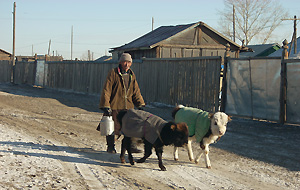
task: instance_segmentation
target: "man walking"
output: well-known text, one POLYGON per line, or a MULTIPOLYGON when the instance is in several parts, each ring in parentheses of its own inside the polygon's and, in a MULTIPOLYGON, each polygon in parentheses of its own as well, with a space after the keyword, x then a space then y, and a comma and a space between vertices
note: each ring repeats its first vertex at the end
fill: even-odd
MULTIPOLYGON (((120 58, 118 67, 113 69, 109 72, 104 85, 101 96, 100 101, 99 108, 104 111, 104 116, 112 115, 114 122, 114 134, 106 136, 107 146, 107 152, 112 153, 116 153, 115 146, 115 135, 120 135, 120 131, 121 127, 118 122, 116 117, 119 111, 128 109, 132 109, 136 107, 140 109, 146 105, 141 94, 140 89, 137 82, 136 77, 132 70, 130 68, 132 64, 132 59, 130 53, 123 53, 120 58)), ((133 143, 132 152, 136 153, 141 151, 137 149, 136 143, 133 143)))

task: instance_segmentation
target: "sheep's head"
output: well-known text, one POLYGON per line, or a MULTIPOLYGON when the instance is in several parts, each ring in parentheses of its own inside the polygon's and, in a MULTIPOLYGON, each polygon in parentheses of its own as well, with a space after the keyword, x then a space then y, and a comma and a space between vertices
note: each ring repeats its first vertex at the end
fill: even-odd
POLYGON ((211 130, 213 135, 218 136, 220 137, 224 135, 226 131, 227 123, 232 120, 231 119, 228 115, 222 112, 217 112, 214 114, 209 113, 209 117, 211 120, 211 130))

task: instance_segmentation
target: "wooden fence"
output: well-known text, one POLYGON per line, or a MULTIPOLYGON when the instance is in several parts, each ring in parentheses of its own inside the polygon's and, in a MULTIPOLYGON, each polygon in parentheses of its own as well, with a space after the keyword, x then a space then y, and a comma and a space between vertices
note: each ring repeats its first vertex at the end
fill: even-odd
POLYGON ((14 79, 14 83, 19 84, 28 84, 33 85, 35 84, 36 70, 36 62, 16 62, 15 64, 14 75, 15 75, 14 79))
MULTIPOLYGON (((152 59, 145 59, 133 63, 132 69, 136 75, 144 99, 148 102, 157 102, 172 105, 181 104, 201 108, 205 110, 213 112, 218 110, 219 104, 220 75, 221 65, 221 56, 216 57, 186 58, 152 59)), ((118 63, 105 63, 85 62, 71 61, 69 62, 45 62, 45 69, 37 71, 37 62, 16 62, 15 68, 14 81, 17 84, 43 84, 47 87, 57 89, 61 89, 99 95, 101 92, 108 73, 111 69, 117 67, 118 63), (43 76, 41 81, 40 76, 43 76), (37 83, 37 78, 40 81, 37 83)), ((0 82, 10 82, 11 70, 11 64, 7 61, 1 61, 1 75, 0 82)))
POLYGON ((217 111, 219 104, 220 75, 221 67, 221 57, 204 57, 200 58, 162 59, 145 59, 140 65, 139 69, 134 69, 143 95, 147 101, 165 103, 171 105, 181 104, 201 108, 208 111, 217 111))
POLYGON ((12 65, 10 61, 5 60, 1 60, 0 63, 0 82, 10 82, 11 80, 12 65))
MULTIPOLYGON (((225 61, 224 76, 222 94, 222 105, 221 110, 224 110, 231 114, 238 116, 248 116, 252 118, 256 118, 279 121, 279 122, 300 123, 299 116, 299 103, 298 99, 299 89, 299 84, 300 60, 291 60, 286 58, 281 60, 281 65, 288 69, 278 69, 270 62, 271 58, 262 58, 258 59, 250 58, 245 61, 244 59, 231 59, 226 56, 225 61), (249 71, 243 70, 243 72, 238 71, 236 76, 229 73, 235 72, 234 68, 242 69, 247 67, 249 71), (272 104, 274 108, 270 108, 270 100, 279 97, 272 104), (227 70, 228 61, 232 62, 228 71, 227 70), (275 78, 271 80, 269 73, 272 73, 275 78), (277 89, 274 95, 269 94, 275 90, 277 89), (230 92, 227 94, 227 88, 231 88, 230 92), (226 78, 228 72, 230 78, 226 78), (246 84, 242 81, 250 81, 246 84), (280 107, 280 115, 277 107, 280 107), (236 95, 231 93, 236 91, 236 95), (234 100, 236 104, 231 103, 234 100), (250 102, 251 106, 247 106, 250 102)), ((141 61, 133 63, 132 68, 136 75, 144 99, 148 102, 158 102, 170 105, 181 104, 201 108, 205 110, 213 112, 218 110, 219 104, 220 71, 221 57, 200 57, 196 58, 144 59, 141 61)), ((45 67, 37 72, 37 62, 16 62, 14 70, 14 82, 17 84, 41 84, 46 87, 100 95, 109 70, 117 66, 117 63, 106 63, 84 62, 73 61, 71 62, 44 62, 45 67), (43 79, 42 83, 37 83, 37 79, 43 79), (39 75, 41 71, 46 72, 39 75)), ((12 67, 10 61, 0 61, 0 82, 11 82, 12 67)))
MULTIPOLYGON (((220 81, 221 57, 201 57, 203 58, 157 59, 145 59, 141 62, 133 63, 132 69, 136 75, 144 99, 148 102, 158 102, 171 105, 182 104, 201 108, 210 111, 217 111, 219 102, 218 98, 219 94, 220 81)), ((48 62, 47 76, 47 87, 59 89, 65 89, 92 94, 100 94, 101 92, 109 70, 117 66, 117 63, 74 62, 48 62)))
POLYGON ((46 86, 51 88, 72 90, 78 92, 93 94, 100 94, 108 73, 111 69, 117 66, 117 64, 111 63, 103 63, 87 62, 70 61, 66 62, 48 62, 47 84, 46 86))

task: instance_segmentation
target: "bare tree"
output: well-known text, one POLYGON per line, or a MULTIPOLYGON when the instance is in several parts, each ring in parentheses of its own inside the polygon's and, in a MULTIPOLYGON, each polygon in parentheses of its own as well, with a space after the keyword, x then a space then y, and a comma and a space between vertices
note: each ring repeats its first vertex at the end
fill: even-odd
POLYGON ((224 0, 225 7, 224 11, 220 11, 221 18, 219 24, 221 26, 220 31, 226 36, 230 38, 232 37, 233 29, 232 31, 233 15, 233 5, 235 8, 235 34, 236 38, 247 45, 254 39, 260 43, 266 44, 272 35, 273 31, 280 25, 282 21, 281 19, 288 16, 288 12, 283 9, 280 5, 278 0, 224 0))

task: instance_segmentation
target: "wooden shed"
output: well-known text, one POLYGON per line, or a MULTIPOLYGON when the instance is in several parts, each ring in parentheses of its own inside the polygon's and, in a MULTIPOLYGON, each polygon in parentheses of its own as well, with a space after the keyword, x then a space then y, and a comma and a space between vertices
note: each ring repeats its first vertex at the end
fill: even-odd
POLYGON ((10 53, 5 51, 1 49, 0 50, 0 60, 11 60, 12 53, 11 55, 10 53))
POLYGON ((244 48, 233 41, 227 38, 206 24, 202 22, 195 23, 183 25, 169 26, 162 26, 154 30, 127 44, 123 45, 119 47, 111 48, 110 53, 112 53, 113 59, 118 59, 120 55, 124 52, 130 53, 134 59, 140 59, 144 57, 149 58, 174 58, 191 57, 214 56, 224 56, 226 43, 230 45, 231 53, 231 57, 239 57, 239 52, 245 50, 245 46, 244 48))

